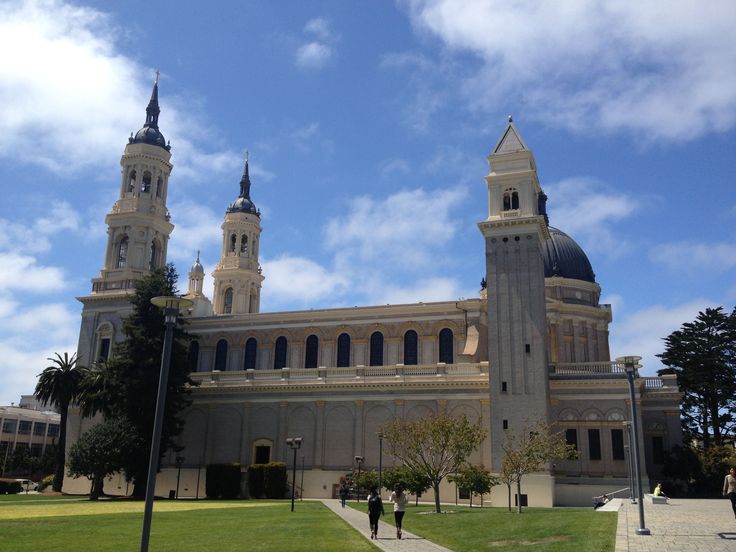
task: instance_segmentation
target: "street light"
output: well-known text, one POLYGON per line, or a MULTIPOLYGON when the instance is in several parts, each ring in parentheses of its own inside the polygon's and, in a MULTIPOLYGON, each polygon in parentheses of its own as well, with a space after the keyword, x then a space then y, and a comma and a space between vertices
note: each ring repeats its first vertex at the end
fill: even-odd
POLYGON ((623 446, 627 454, 627 464, 629 480, 630 500, 632 504, 636 504, 636 497, 633 480, 633 460, 632 449, 631 422, 624 420, 623 424, 627 437, 627 444, 623 446))
POLYGON ((296 464, 297 450, 301 447, 302 441, 302 437, 290 437, 286 439, 286 445, 293 450, 293 474, 292 483, 291 506, 291 511, 294 511, 295 492, 296 482, 296 464))
POLYGON ((358 478, 357 493, 357 502, 359 502, 360 498, 360 485, 361 467, 365 459, 361 456, 355 456, 354 459, 358 466, 358 473, 357 480, 358 478))
POLYGON ((640 365, 638 363, 641 358, 640 356, 627 356, 617 358, 616 361, 624 364, 626 375, 628 381, 631 407, 631 420, 633 431, 633 452, 636 480, 636 484, 638 500, 639 520, 639 526, 636 530, 636 534, 641 535, 651 535, 650 530, 645 527, 642 485, 640 460, 639 449, 639 439, 637 418, 636 403, 634 389, 634 378, 638 376, 637 369, 640 365))
POLYGON ((382 488, 382 457, 383 439, 384 435, 381 429, 378 433, 379 443, 379 483, 378 490, 380 495, 382 488))
POLYGON ((300 502, 302 501, 304 492, 304 480, 305 460, 305 456, 303 453, 301 456, 301 477, 300 486, 301 490, 300 497, 300 502))
POLYGON ((144 552, 148 551, 155 486, 156 474, 159 457, 161 436, 168 381, 168 376, 174 330, 180 308, 192 306, 193 301, 175 296, 160 296, 151 299, 151 304, 164 309, 165 332, 155 413, 146 487, 146 497, 140 551, 144 552))
POLYGON ((182 465, 185 459, 183 456, 176 456, 175 461, 175 462, 177 469, 177 482, 176 489, 175 498, 178 499, 178 495, 180 482, 180 476, 182 465))

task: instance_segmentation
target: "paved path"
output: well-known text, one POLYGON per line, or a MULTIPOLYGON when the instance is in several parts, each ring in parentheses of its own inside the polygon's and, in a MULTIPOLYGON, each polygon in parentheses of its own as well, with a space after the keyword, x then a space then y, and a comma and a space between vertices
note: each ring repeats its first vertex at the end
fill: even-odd
MULTIPOLYGON (((419 552, 453 552, 449 549, 445 548, 405 530, 402 531, 402 540, 397 539, 393 518, 392 505, 386 504, 386 514, 379 522, 378 539, 370 541, 379 548, 386 551, 419 552), (383 519, 388 519, 391 523, 386 523, 383 519)), ((321 501, 329 508, 362 534, 365 538, 370 540, 370 531, 367 513, 362 512, 350 507, 342 508, 338 499, 326 499, 321 501)))
POLYGON ((639 526, 638 504, 630 504, 629 499, 615 499, 611 505, 607 504, 602 510, 620 507, 619 512, 616 545, 615 552, 736 552, 736 522, 728 499, 670 499, 668 504, 654 504, 644 501, 645 526, 651 531, 651 535, 637 535, 635 531, 639 526))

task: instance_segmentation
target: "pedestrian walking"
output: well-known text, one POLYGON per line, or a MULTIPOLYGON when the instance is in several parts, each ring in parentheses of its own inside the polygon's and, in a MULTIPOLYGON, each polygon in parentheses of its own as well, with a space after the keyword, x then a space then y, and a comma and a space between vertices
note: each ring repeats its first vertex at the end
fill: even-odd
POLYGON ((725 477, 723 489, 723 496, 726 496, 730 499, 733 512, 736 518, 736 468, 731 467, 728 474, 725 477))
POLYGON ((370 493, 368 496, 368 512, 371 535, 371 539, 378 539, 378 531, 379 519, 381 515, 384 515, 384 507, 379 493, 377 487, 374 486, 370 488, 370 493))
POLYGON ((408 502, 408 498, 401 485, 396 485, 393 492, 391 494, 389 499, 394 505, 394 515, 397 534, 397 538, 401 540, 402 534, 402 523, 405 512, 405 508, 408 502))
POLYGON ((339 494, 342 508, 345 508, 348 494, 348 489, 346 484, 344 483, 343 482, 339 490, 339 494))

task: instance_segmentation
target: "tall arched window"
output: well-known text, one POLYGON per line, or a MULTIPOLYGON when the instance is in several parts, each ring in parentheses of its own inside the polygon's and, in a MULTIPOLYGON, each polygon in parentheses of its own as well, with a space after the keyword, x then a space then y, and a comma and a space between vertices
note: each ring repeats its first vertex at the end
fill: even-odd
POLYGON ((312 334, 306 338, 305 353, 305 368, 317 368, 318 362, 318 358, 319 340, 316 335, 312 334))
POLYGON ((374 332, 370 338, 370 353, 369 364, 372 366, 383 366, 383 334, 380 332, 374 332))
POLYGON ((135 188, 136 175, 136 171, 135 170, 131 170, 129 174, 128 181, 127 192, 133 192, 135 188))
POLYGON ((504 191, 503 198, 503 211, 515 210, 519 209, 519 200, 518 191, 514 188, 508 188, 504 191))
POLYGON ((235 251, 236 247, 237 238, 236 234, 233 233, 230 238, 230 251, 233 252, 235 251))
POLYGON ((223 314, 232 314, 233 298, 233 288, 229 287, 225 291, 223 299, 223 314))
POLYGON ((417 351, 418 341, 418 336, 415 330, 408 330, 404 335, 404 365, 416 365, 418 362, 418 355, 417 351))
POLYGON ((244 359, 244 363, 243 367, 245 370, 250 369, 256 369, 257 349, 257 341, 253 336, 246 341, 244 359))
POLYGON ((274 359, 274 369, 280 369, 286 367, 287 349, 287 338, 284 336, 280 336, 275 340, 274 359))
POLYGON ((242 236, 241 234, 241 253, 243 253, 247 254, 248 243, 248 239, 247 235, 243 234, 242 236))
POLYGON ((228 345, 226 339, 222 339, 217 342, 215 360, 215 370, 225 371, 227 367, 227 355, 228 345))
POLYGON ((350 366, 350 350, 351 342, 350 335, 346 333, 343 333, 339 335, 337 343, 337 367, 346 367, 350 366))
POLYGON ((151 271, 155 270, 157 268, 159 252, 159 247, 156 241, 152 240, 150 248, 149 263, 149 267, 151 271))
POLYGON ((189 346, 188 357, 188 362, 189 368, 191 372, 196 372, 198 367, 199 349, 199 344, 196 340, 191 342, 189 346))
POLYGON ((150 191, 152 180, 152 176, 150 172, 146 171, 145 171, 143 175, 142 181, 141 192, 144 193, 149 193, 150 191))
POLYGON ((119 242, 117 259, 116 264, 116 268, 124 268, 126 264, 127 259, 128 247, 128 237, 124 236, 119 242))
POLYGON ((160 176, 157 180, 156 191, 156 198, 160 198, 162 194, 163 182, 162 178, 160 176))
POLYGON ((453 344, 454 338, 452 330, 448 328, 443 328, 439 334, 439 362, 450 364, 454 363, 453 344))

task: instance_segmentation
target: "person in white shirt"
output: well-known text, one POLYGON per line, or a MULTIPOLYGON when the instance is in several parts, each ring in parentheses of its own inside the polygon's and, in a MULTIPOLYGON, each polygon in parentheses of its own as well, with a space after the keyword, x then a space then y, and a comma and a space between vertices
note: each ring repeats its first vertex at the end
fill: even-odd
POLYGON ((405 512, 405 508, 408 502, 408 496, 405 494, 401 485, 396 485, 394 490, 390 496, 389 501, 394 504, 394 514, 397 533, 397 538, 401 540, 402 532, 401 530, 402 526, 402 522, 405 512))
POLYGON ((728 474, 725 476, 723 490, 723 496, 727 496, 730 499, 735 518, 736 516, 736 468, 731 467, 728 474))

